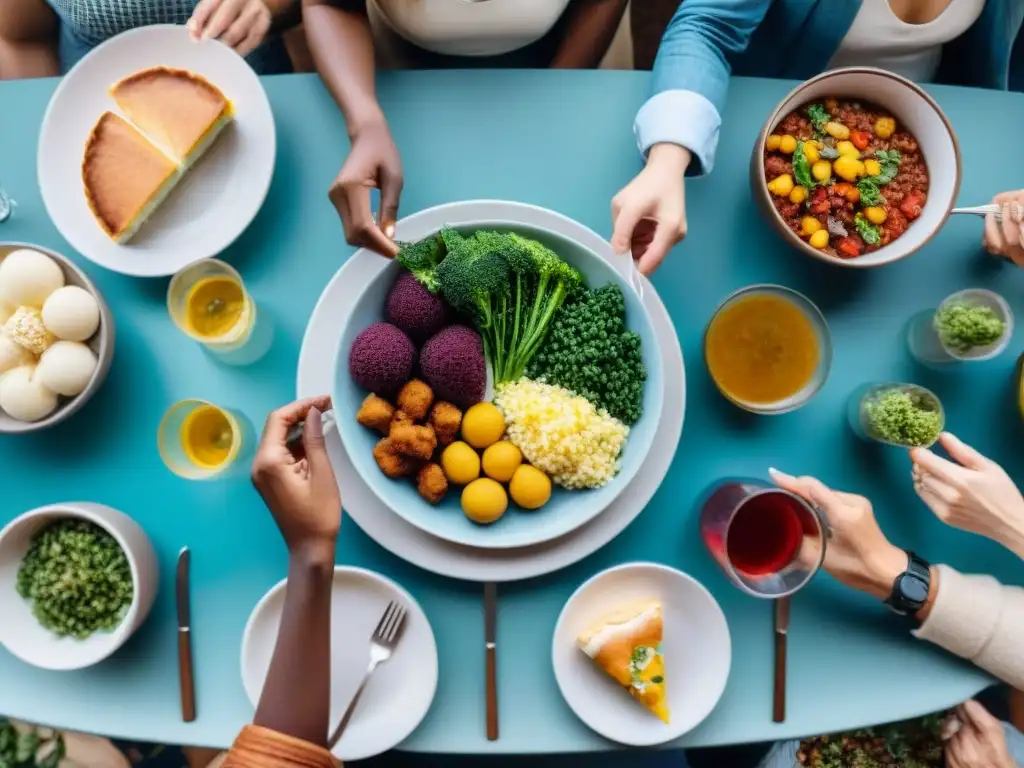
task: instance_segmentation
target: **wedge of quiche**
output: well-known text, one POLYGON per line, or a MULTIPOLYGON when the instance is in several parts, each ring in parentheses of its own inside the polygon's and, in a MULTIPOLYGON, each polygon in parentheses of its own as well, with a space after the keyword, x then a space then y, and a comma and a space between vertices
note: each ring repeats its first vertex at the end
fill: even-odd
POLYGON ((663 619, 660 601, 652 600, 624 607, 605 617, 579 636, 578 645, 596 664, 621 685, 638 701, 665 723, 669 723, 669 711, 666 695, 664 662, 662 649, 663 633, 663 619))

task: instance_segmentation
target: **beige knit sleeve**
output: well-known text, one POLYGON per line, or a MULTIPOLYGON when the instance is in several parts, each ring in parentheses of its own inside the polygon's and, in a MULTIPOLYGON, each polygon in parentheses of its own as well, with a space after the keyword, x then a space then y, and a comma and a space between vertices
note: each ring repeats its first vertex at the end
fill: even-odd
POLYGON ((324 748, 259 726, 249 725, 242 730, 228 754, 222 768, 340 768, 340 763, 324 748))
POLYGON ((916 637, 932 642, 951 652, 968 660, 1017 689, 1024 689, 1024 588, 1003 585, 990 576, 962 574, 941 564, 937 568, 939 575, 939 589, 930 615, 920 628, 913 632, 916 637))

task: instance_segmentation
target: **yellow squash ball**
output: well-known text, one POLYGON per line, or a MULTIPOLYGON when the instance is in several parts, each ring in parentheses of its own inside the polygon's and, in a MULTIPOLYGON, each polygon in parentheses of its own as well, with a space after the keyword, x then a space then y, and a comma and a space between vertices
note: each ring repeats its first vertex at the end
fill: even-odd
POLYGON ((480 458, 476 451, 465 442, 457 441, 446 447, 441 456, 441 465, 446 477, 449 482, 459 485, 467 485, 479 477, 481 465, 480 458))
POLYGON ((491 403, 478 403, 467 410, 463 417, 462 424, 462 435, 465 441, 477 449, 485 448, 501 439, 505 431, 505 422, 501 411, 491 403))
POLYGON ((462 490, 461 505, 466 516, 471 520, 480 524, 490 524, 501 518, 507 509, 508 503, 508 497, 503 486, 495 480, 488 478, 479 478, 468 485, 462 490))
POLYGON ((551 496, 552 486, 550 478, 543 472, 535 467, 528 465, 521 465, 515 472, 510 482, 509 491, 513 501, 523 509, 534 510, 540 508, 548 502, 551 496))
POLYGON ((522 462, 522 453, 516 445, 509 441, 499 441, 485 449, 482 459, 483 472, 489 477, 500 482, 509 482, 522 462))

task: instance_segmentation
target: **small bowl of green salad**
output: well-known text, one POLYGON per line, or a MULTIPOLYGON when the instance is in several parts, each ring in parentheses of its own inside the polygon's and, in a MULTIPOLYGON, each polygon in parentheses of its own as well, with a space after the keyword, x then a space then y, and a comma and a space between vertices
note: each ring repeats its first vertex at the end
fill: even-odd
POLYGON ((129 516, 112 508, 91 502, 71 502, 40 507, 20 515, 0 531, 0 644, 25 663, 51 670, 78 670, 100 662, 118 650, 146 619, 156 594, 158 582, 158 563, 151 543, 141 527, 129 516))

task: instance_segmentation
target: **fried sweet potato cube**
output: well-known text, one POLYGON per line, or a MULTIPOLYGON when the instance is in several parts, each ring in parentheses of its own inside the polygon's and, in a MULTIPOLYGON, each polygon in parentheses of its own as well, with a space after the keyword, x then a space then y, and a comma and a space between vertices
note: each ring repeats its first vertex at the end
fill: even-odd
POLYGON ((437 446, 436 436, 433 429, 429 426, 423 426, 411 424, 400 424, 392 426, 389 439, 394 446, 396 451, 407 456, 425 461, 430 460, 437 446))
POLYGON ((437 463, 429 462, 421 467, 417 474, 417 490, 424 499, 432 504, 438 504, 444 497, 447 491, 448 485, 443 469, 437 463))
POLYGON ((413 422, 423 422, 426 418, 434 399, 434 394, 429 385, 419 379, 412 379, 404 385, 398 394, 397 399, 398 408, 405 412, 413 422))
POLYGON ((399 452, 394 442, 389 436, 379 441, 374 448, 373 455, 376 462, 383 473, 389 478, 396 479, 409 476, 415 473, 419 466, 419 462, 415 459, 399 452))
POLYGON ((390 431, 401 425, 411 425, 415 422, 401 409, 396 409, 394 412, 390 422, 388 434, 390 435, 390 431))
POLYGON ((461 425, 462 413, 458 407, 446 401, 438 401, 433 407, 430 414, 429 423, 434 429, 439 445, 446 446, 453 442, 457 439, 461 425))
POLYGON ((363 426, 377 431, 384 435, 389 433, 391 421, 396 409, 388 401, 375 394, 370 394, 364 400, 356 416, 357 422, 363 426))

